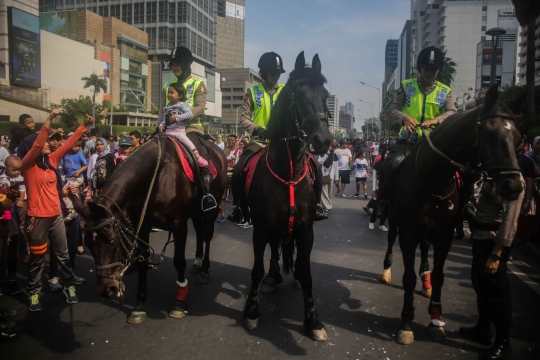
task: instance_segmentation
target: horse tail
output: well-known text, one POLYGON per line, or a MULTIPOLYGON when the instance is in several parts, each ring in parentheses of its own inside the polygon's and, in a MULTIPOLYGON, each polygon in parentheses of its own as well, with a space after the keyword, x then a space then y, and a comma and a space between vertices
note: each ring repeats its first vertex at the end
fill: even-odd
POLYGON ((295 246, 295 242, 294 238, 291 238, 290 241, 283 240, 281 241, 281 245, 283 265, 283 272, 286 274, 290 273, 291 271, 294 267, 294 258, 295 246))

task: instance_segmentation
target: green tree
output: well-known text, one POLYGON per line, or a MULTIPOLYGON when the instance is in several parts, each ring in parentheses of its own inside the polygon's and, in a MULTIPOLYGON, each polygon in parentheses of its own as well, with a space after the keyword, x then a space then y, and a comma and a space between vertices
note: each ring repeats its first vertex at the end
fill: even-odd
POLYGON ((451 86, 452 82, 453 82, 456 71, 457 63, 454 62, 450 57, 446 56, 447 52, 445 51, 443 52, 444 58, 444 66, 442 70, 440 72, 437 78, 437 80, 444 84, 448 86, 451 86))
POLYGON ((97 122, 96 115, 96 105, 95 101, 96 95, 100 93, 101 91, 105 92, 107 88, 106 83, 102 75, 98 76, 95 72, 88 77, 84 77, 80 79, 85 82, 84 89, 90 88, 93 93, 92 101, 93 105, 92 115, 97 122))
POLYGON ((387 134, 386 133, 390 134, 389 130, 393 129, 393 125, 397 123, 396 122, 392 120, 388 113, 390 105, 391 105, 394 99, 397 92, 398 91, 394 89, 389 92, 388 92, 383 100, 383 102, 381 112, 381 120, 383 125, 383 129, 385 129, 385 135, 387 134))
POLYGON ((103 111, 105 107, 103 103, 94 106, 92 99, 88 96, 81 95, 76 99, 62 99, 59 104, 50 103, 50 108, 62 108, 61 117, 61 122, 65 123, 68 127, 70 129, 76 128, 84 120, 85 114, 88 114, 95 110, 97 114, 95 118, 97 124, 104 118, 103 111))
POLYGON ((379 127, 379 119, 374 117, 366 119, 364 124, 361 128, 365 138, 371 139, 376 137, 379 132, 380 128, 379 127))
POLYGON ((358 132, 356 128, 352 128, 348 133, 348 135, 349 139, 353 139, 357 137, 358 132))

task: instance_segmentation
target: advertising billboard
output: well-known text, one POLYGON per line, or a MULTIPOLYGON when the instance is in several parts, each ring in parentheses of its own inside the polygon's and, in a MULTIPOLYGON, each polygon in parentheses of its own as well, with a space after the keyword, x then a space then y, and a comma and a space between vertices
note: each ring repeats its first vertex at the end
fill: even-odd
POLYGON ((40 34, 39 17, 12 7, 8 7, 8 14, 9 52, 10 64, 10 84, 37 88, 41 87, 40 41, 40 34))
POLYGON ((103 77, 106 84, 106 91, 104 92, 103 99, 106 100, 110 100, 110 54, 101 51, 100 55, 100 59, 103 63, 103 77))
POLYGON ((78 11, 66 11, 62 12, 48 12, 40 13, 39 17, 40 21, 40 27, 41 29, 55 34, 61 36, 74 40, 78 40, 78 11))

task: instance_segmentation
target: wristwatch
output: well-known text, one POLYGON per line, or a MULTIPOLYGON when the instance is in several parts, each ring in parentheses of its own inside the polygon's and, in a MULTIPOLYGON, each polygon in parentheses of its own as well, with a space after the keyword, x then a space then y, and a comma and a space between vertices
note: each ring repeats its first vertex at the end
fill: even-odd
POLYGON ((493 261, 498 261, 502 258, 499 255, 492 253, 490 256, 493 261))

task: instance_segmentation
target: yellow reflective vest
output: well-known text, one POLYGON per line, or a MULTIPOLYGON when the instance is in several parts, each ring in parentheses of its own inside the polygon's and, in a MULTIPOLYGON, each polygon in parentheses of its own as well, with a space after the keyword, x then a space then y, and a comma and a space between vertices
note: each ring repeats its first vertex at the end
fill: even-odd
POLYGON ((265 89, 262 83, 261 84, 255 85, 249 88, 251 93, 254 107, 253 119, 253 123, 258 126, 262 127, 266 129, 270 116, 271 110, 278 98, 278 97, 284 86, 283 84, 278 84, 278 90, 273 94, 269 94, 265 89))
MULTIPOLYGON (((418 84, 419 80, 415 78, 413 79, 404 80, 402 84, 405 94, 405 104, 403 105, 402 112, 408 116, 416 120, 417 124, 421 124, 426 120, 432 120, 444 113, 444 109, 447 97, 451 90, 448 86, 438 82, 435 88, 427 95, 423 94, 418 84)), ((398 134, 402 137, 408 139, 412 134, 403 127, 402 126, 398 134)), ((422 136, 422 130, 418 127, 415 134, 414 132, 410 140, 415 141, 422 136)), ((433 129, 426 129, 429 132, 433 129)))
MULTIPOLYGON (((202 80, 196 78, 190 77, 182 84, 186 90, 186 98, 184 102, 191 108, 195 108, 195 94, 199 87, 202 82, 202 80)), ((204 118, 204 116, 200 116, 192 119, 187 122, 186 126, 198 126, 202 127, 202 122, 201 122, 204 118)), ((165 94, 167 94, 169 85, 179 82, 177 78, 172 80, 165 83, 163 89, 164 87, 165 94)), ((170 104, 169 103, 168 97, 166 95, 166 105, 170 104)))

